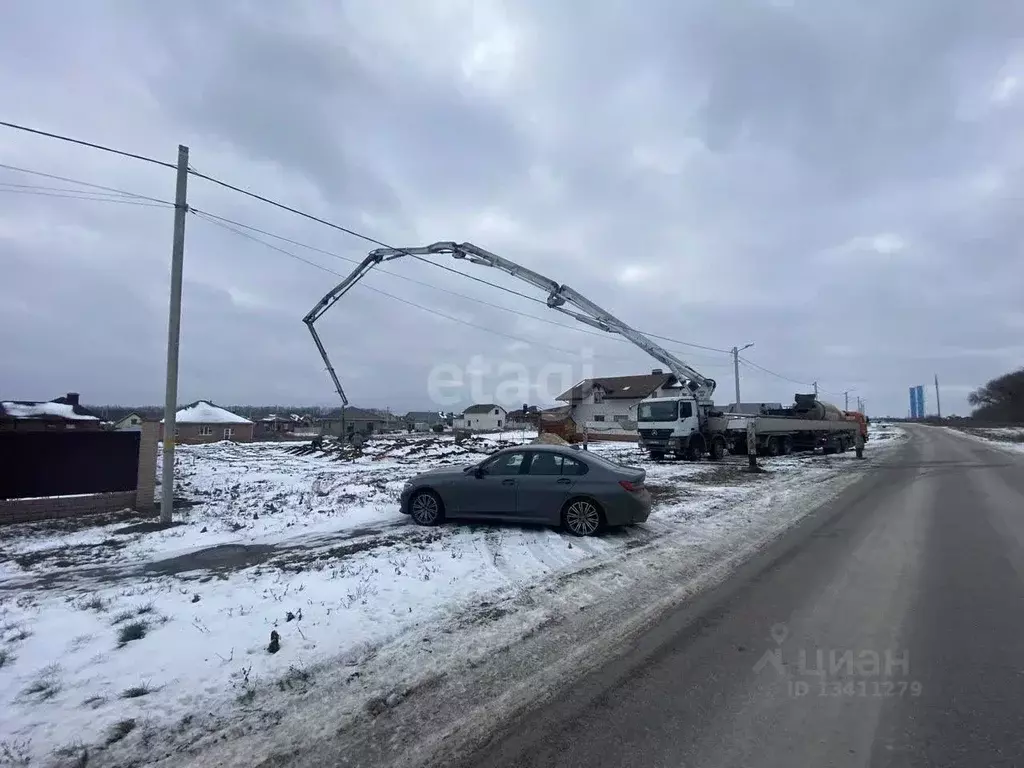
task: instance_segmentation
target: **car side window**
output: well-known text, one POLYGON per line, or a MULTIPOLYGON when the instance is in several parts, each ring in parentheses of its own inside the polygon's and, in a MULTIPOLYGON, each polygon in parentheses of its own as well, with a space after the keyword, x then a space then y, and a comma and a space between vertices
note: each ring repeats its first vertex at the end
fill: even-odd
POLYGON ((564 476, 577 476, 585 474, 587 471, 587 467, 584 463, 568 457, 562 457, 562 470, 561 474, 564 476))
POLYGON ((535 452, 533 456, 529 469, 529 475, 558 476, 562 473, 562 458, 560 455, 546 452, 535 452))
POLYGON ((679 407, 680 411, 680 418, 683 419, 692 417, 693 413, 692 408, 692 404, 689 402, 681 402, 679 407))
POLYGON ((494 475, 515 475, 519 474, 525 457, 525 453, 509 453, 501 456, 492 461, 485 466, 486 473, 494 475))

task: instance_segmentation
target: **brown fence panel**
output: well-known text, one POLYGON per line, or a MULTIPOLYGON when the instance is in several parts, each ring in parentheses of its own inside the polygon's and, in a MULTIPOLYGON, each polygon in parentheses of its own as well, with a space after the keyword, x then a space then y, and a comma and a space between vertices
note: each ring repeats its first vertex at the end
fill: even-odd
POLYGON ((0 432, 0 499, 130 491, 137 488, 140 433, 124 431, 56 431, 52 432, 0 432))

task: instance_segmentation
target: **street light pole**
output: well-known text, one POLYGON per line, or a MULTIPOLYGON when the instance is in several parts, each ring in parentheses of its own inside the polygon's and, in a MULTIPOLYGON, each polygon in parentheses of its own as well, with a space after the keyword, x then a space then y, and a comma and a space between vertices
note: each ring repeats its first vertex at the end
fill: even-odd
POLYGON ((735 400, 737 408, 738 408, 741 401, 740 388, 739 365, 739 352, 751 347, 755 344, 749 343, 742 347, 735 346, 730 350, 733 356, 734 368, 735 394, 735 400))

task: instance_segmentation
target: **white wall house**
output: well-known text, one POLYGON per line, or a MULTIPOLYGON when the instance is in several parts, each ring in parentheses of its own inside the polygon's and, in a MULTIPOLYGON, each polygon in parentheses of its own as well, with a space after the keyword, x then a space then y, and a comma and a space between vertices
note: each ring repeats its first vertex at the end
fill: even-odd
POLYGON ((136 413, 131 413, 115 423, 114 428, 115 430, 124 431, 141 431, 141 426, 143 422, 143 418, 136 413))
POLYGON ((462 415, 455 420, 454 424, 456 428, 466 429, 476 431, 495 431, 507 428, 507 410, 498 404, 476 404, 466 408, 462 415))
POLYGON ((639 402, 649 396, 664 396, 671 393, 671 386, 675 381, 673 376, 656 369, 649 374, 585 379, 555 399, 569 403, 571 416, 580 430, 586 429, 589 434, 605 433, 611 436, 635 436, 637 432, 636 415, 639 402))

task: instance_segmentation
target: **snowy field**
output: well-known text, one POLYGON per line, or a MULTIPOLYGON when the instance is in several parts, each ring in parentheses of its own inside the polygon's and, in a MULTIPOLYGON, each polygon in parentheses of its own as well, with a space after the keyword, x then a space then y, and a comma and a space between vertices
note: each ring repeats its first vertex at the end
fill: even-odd
MULTIPOLYGON (((398 512, 397 498, 405 479, 429 467, 471 464, 502 445, 521 442, 522 434, 505 432, 456 445, 449 435, 377 437, 353 457, 315 450, 299 456, 295 444, 216 444, 178 448, 176 527, 156 531, 150 520, 117 515, 0 527, 0 689, 5 713, 0 728, 0 764, 79 765, 87 749, 89 766, 188 762, 218 740, 274 730, 292 699, 297 707, 330 678, 332 700, 374 715, 410 693, 393 683, 409 676, 410 668, 379 668, 374 659, 415 639, 419 658, 454 632, 464 643, 464 658, 482 657, 543 625, 534 595, 575 589, 582 604, 616 588, 615 578, 597 574, 597 564, 632 560, 654 545, 680 548, 709 545, 754 522, 759 503, 845 472, 866 467, 849 453, 827 457, 806 455, 761 459, 765 475, 746 474, 744 456, 718 463, 649 462, 633 443, 591 443, 591 450, 615 461, 645 466, 655 508, 648 523, 584 540, 541 527, 448 524, 438 528, 419 528, 398 512)), ((906 436, 897 427, 874 424, 867 454, 882 454, 906 436)))
POLYGON ((1024 426, 1017 427, 991 427, 981 428, 975 427, 954 429, 975 439, 986 443, 993 447, 1012 452, 1024 454, 1024 426))

